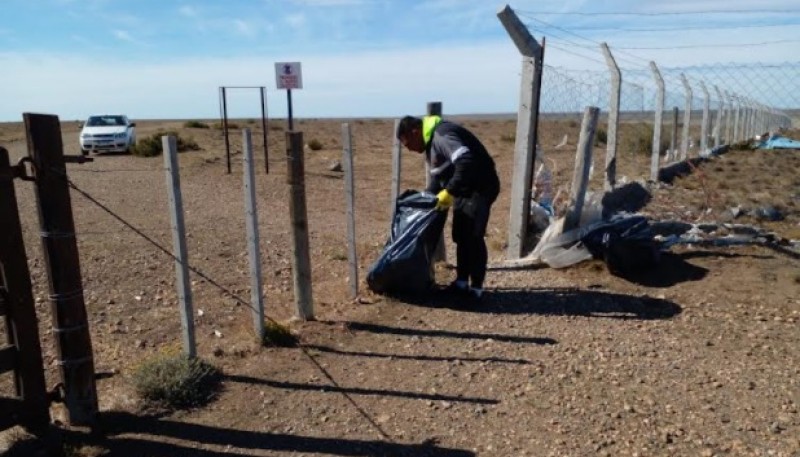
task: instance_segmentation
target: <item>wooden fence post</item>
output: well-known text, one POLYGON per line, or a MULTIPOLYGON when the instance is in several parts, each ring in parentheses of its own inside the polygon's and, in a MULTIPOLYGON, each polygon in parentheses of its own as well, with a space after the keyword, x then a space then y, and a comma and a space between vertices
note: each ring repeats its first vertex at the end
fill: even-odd
POLYGON ((171 229, 172 233, 176 275, 176 288, 181 320, 183 348, 186 355, 192 358, 196 356, 195 334, 191 286, 189 278, 188 252, 186 244, 184 217, 177 152, 177 142, 175 136, 162 136, 162 145, 164 156, 166 183, 170 208, 171 229))
POLYGON ((298 319, 305 320, 314 320, 314 314, 312 292, 309 241, 304 175, 303 132, 286 131, 286 150, 288 166, 287 181, 290 188, 290 216, 292 236, 294 294, 298 319))
POLYGON ((13 347, 5 346, 5 342, 0 342, 0 374, 4 373, 10 368, 14 367, 14 381, 17 397, 22 398, 18 412, 4 411, 4 417, 0 418, 0 431, 6 428, 5 420, 14 419, 14 415, 19 414, 20 421, 27 429, 40 436, 44 434, 50 422, 49 409, 36 313, 29 270, 16 197, 15 189, 11 174, 4 175, 4 171, 11 171, 8 151, 0 146, 0 283, 0 316, 4 316, 8 341, 13 347))
POLYGON ((535 163, 535 154, 541 81, 542 77, 544 49, 534 38, 526 27, 512 9, 507 5, 496 14, 523 57, 522 66, 519 103, 514 151, 514 167, 513 171, 506 257, 510 259, 516 259, 521 257, 525 249, 531 200, 531 185, 535 163))
POLYGON ((610 93, 607 136, 607 146, 605 166, 605 183, 604 188, 607 192, 613 190, 616 184, 617 150, 619 119, 619 112, 621 97, 622 74, 607 44, 604 41, 601 46, 611 77, 611 84, 610 93))
POLYGON ((563 230, 567 231, 578 227, 585 199, 592 159, 592 152, 595 133, 599 115, 599 108, 590 106, 585 108, 577 150, 572 184, 570 194, 570 203, 568 212, 565 218, 563 230))
POLYGON ((255 334, 259 339, 263 338, 265 330, 264 315, 264 302, 262 292, 262 276, 260 252, 260 240, 256 194, 255 175, 255 167, 251 133, 250 129, 243 129, 243 183, 245 207, 247 243, 247 247, 249 263, 251 298, 250 303, 255 334))
POLYGON ((36 196, 44 255, 48 275, 53 328, 58 356, 56 362, 60 369, 69 421, 72 425, 95 425, 98 408, 92 347, 83 292, 79 256, 61 136, 60 124, 57 116, 39 114, 23 113, 27 137, 28 153, 34 165, 35 171, 36 196))
POLYGON ((654 126, 653 140, 651 158, 650 180, 654 182, 658 182, 658 176, 661 136, 663 121, 664 102, 665 90, 664 81, 655 62, 651 61, 650 66, 652 72, 658 89, 656 102, 654 126))
POLYGON ((343 165, 345 176, 345 189, 348 247, 349 280, 351 299, 357 299, 359 290, 358 263, 356 243, 356 236, 354 170, 352 139, 351 128, 347 122, 342 125, 343 149, 343 165))
POLYGON ((681 80, 684 87, 685 95, 685 101, 681 148, 681 160, 686 160, 688 156, 690 130, 692 109, 693 91, 687 79, 684 74, 681 74, 681 80))

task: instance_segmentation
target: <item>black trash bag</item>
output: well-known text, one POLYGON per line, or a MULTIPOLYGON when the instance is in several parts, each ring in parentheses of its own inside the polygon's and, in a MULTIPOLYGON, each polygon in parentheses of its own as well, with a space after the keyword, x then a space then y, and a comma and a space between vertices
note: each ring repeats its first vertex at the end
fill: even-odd
POLYGON ((617 275, 629 275, 655 266, 660 261, 660 250, 658 244, 655 240, 653 231, 648 221, 644 216, 619 214, 588 232, 581 240, 590 252, 594 258, 603 259, 611 273, 617 275))
POLYGON ((378 293, 399 295, 421 293, 429 290, 435 285, 431 267, 433 254, 441 236, 448 212, 434 210, 438 198, 433 194, 408 190, 401 195, 396 203, 390 236, 381 255, 370 268, 367 275, 367 283, 370 289, 378 293))

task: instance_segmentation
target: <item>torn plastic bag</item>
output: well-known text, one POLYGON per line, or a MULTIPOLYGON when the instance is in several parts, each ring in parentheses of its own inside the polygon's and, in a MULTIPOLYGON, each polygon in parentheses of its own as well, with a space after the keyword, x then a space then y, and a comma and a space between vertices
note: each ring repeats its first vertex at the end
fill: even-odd
POLYGON ((596 225, 581 238, 581 242, 585 245, 595 258, 599 258, 604 260, 610 272, 614 274, 628 274, 657 265, 660 259, 660 252, 658 244, 655 240, 653 231, 646 217, 640 215, 618 214, 609 220, 596 225))
POLYGON ((435 283, 431 266, 433 254, 438 243, 447 217, 447 212, 434 210, 437 199, 433 194, 408 190, 397 199, 390 236, 381 255, 370 268, 367 275, 368 286, 375 292, 386 294, 410 294, 428 291, 435 283))

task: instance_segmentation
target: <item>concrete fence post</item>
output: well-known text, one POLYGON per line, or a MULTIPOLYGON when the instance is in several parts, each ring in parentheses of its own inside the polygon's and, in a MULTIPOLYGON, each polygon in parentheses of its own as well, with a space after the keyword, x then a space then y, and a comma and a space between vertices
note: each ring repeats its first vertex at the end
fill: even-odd
POLYGON ((188 252, 186 242, 183 207, 177 153, 177 142, 175 136, 162 136, 162 143, 169 201, 174 250, 177 294, 180 306, 180 315, 183 334, 183 343, 184 353, 189 357, 196 357, 195 335, 191 286, 189 278, 188 252))
POLYGON ((243 185, 245 205, 246 232, 250 279, 250 303, 255 335, 260 339, 264 336, 265 331, 264 314, 264 302, 262 292, 262 275, 260 249, 260 237, 259 233, 255 178, 255 168, 251 129, 243 129, 243 185))
POLYGON ((570 200, 569 209, 565 219, 563 229, 565 232, 578 227, 585 199, 592 159, 592 152, 595 132, 599 115, 599 108, 590 106, 585 109, 577 148, 573 178, 570 194, 570 200))
POLYGON ((699 147, 701 152, 705 153, 708 147, 710 116, 710 95, 704 81, 700 81, 700 85, 704 96, 703 111, 701 129, 701 139, 699 147))
POLYGON ((535 149, 538 123, 539 93, 542 75, 544 48, 534 38, 510 6, 506 5, 496 14, 523 57, 521 74, 519 103, 514 151, 514 165, 512 183, 509 221, 508 225, 507 258, 512 259, 520 258, 524 252, 527 233, 531 194, 531 185, 535 160, 535 149))
POLYGON ((622 74, 607 44, 604 41, 601 46, 611 78, 607 135, 607 143, 605 167, 605 183, 604 188, 607 192, 613 190, 616 184, 617 152, 618 131, 619 123, 619 114, 621 95, 622 74))
POLYGON ((718 147, 721 143, 722 127, 723 118, 725 107, 725 101, 722 93, 719 88, 715 84, 714 88, 716 93, 719 100, 719 105, 716 114, 716 121, 715 126, 713 130, 714 140, 714 147, 718 147))
POLYGON ((738 95, 734 95, 735 106, 733 142, 736 143, 741 140, 741 128, 742 124, 741 120, 742 108, 742 103, 741 99, 738 95))
POLYGON ((658 68, 655 62, 651 60, 650 67, 652 72, 658 89, 656 99, 653 141, 652 146, 651 159, 650 180, 657 183, 658 176, 661 136, 662 131, 665 91, 664 81, 658 68))
POLYGON ((688 156, 690 137, 691 116, 692 112, 693 91, 684 73, 680 75, 684 89, 685 97, 684 116, 683 123, 681 147, 681 160, 686 160, 688 156))
POLYGON ((678 152, 678 136, 679 114, 679 107, 673 107, 672 118, 671 132, 670 145, 670 150, 667 154, 666 162, 669 163, 674 162, 680 155, 678 152))
POLYGON ((290 199, 289 210, 293 260, 292 264, 296 317, 301 320, 314 320, 309 239, 306 199, 304 161, 303 132, 286 131, 286 156, 288 164, 287 181, 290 188, 290 199))

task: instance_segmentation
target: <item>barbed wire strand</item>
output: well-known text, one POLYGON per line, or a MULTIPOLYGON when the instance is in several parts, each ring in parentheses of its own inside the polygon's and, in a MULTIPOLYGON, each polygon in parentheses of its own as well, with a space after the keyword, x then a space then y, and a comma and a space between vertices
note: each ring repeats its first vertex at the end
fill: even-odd
MULTIPOLYGON (((111 216, 126 227, 131 230, 173 260, 180 261, 174 254, 130 223, 85 191, 73 183, 66 174, 56 169, 51 170, 63 178, 70 187, 111 216)), ((395 442, 382 428, 348 393, 343 391, 341 387, 333 377, 308 351, 303 345, 299 343, 300 350, 308 359, 326 378, 333 386, 338 388, 343 397, 371 424, 381 437, 393 443, 395 442)), ((209 276, 186 262, 187 268, 230 297, 251 310, 256 311, 255 308, 235 293, 219 283, 209 276)), ((275 324, 280 325, 277 321, 264 314, 265 319, 275 324)))

